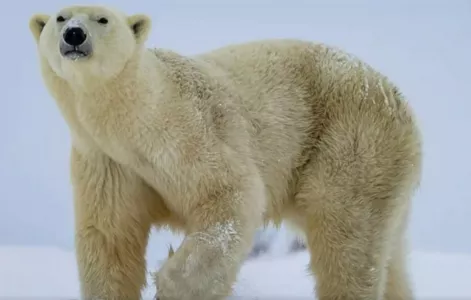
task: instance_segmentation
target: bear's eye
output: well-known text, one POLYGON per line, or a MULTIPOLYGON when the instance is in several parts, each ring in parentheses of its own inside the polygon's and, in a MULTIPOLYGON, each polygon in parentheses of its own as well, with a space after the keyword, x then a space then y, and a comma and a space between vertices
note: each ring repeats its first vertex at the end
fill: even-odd
POLYGON ((56 19, 57 22, 64 22, 65 20, 66 19, 62 16, 58 16, 56 19))
POLYGON ((108 19, 104 17, 103 17, 99 19, 98 18, 98 23, 103 24, 107 24, 108 23, 108 19))

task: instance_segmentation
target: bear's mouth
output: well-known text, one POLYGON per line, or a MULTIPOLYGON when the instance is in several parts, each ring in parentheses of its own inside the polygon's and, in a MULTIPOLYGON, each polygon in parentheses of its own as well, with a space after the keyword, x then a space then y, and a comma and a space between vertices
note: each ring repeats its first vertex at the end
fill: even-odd
POLYGON ((91 43, 90 42, 86 42, 80 45, 76 46, 70 45, 63 42, 61 42, 60 45, 59 50, 62 56, 63 57, 67 59, 76 61, 77 60, 81 60, 87 58, 91 55, 92 51, 91 43))
POLYGON ((75 60, 78 59, 88 56, 88 54, 84 51, 78 50, 80 49, 74 48, 76 49, 69 50, 64 52, 63 55, 64 57, 75 60))

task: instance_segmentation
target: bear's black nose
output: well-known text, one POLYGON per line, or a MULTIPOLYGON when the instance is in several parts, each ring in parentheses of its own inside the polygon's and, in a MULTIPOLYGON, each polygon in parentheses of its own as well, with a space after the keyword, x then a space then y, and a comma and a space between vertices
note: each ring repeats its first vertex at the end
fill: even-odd
POLYGON ((68 44, 74 46, 78 46, 82 44, 83 44, 87 37, 84 31, 84 30, 79 27, 70 27, 64 32, 63 37, 64 41, 68 44))

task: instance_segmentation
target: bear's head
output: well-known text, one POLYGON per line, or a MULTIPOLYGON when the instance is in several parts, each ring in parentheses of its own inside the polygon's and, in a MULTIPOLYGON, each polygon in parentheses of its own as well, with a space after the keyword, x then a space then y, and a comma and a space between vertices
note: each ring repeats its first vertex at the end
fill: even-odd
POLYGON ((128 63, 138 56, 146 41, 151 27, 151 21, 149 17, 141 14, 129 16, 108 7, 96 6, 71 6, 63 9, 53 16, 38 14, 31 17, 29 24, 30 29, 37 44, 39 53, 42 63, 49 67, 57 76, 71 83, 76 82, 87 83, 105 81, 118 75, 128 63))

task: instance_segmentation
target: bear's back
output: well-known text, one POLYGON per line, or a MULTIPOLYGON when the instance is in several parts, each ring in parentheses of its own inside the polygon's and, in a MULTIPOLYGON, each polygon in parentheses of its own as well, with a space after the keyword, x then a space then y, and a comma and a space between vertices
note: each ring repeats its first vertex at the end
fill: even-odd
MULTIPOLYGON (((253 138, 258 160, 266 162, 266 166, 277 165, 289 170, 303 164, 305 159, 301 154, 310 140, 310 136, 319 118, 314 117, 322 111, 323 101, 315 101, 314 92, 317 83, 315 75, 319 66, 315 53, 319 50, 317 45, 312 43, 294 40, 263 40, 228 46, 195 56, 196 59, 205 61, 219 69, 228 80, 239 97, 235 98, 240 104, 255 129, 253 138)), ((281 170, 272 170, 279 173, 281 170)))
MULTIPOLYGON (((362 123, 373 126, 375 132, 384 133, 391 128, 396 128, 394 120, 400 118, 409 119, 408 111, 396 89, 383 75, 353 56, 340 50, 321 44, 295 40, 262 40, 241 44, 231 45, 191 57, 185 57, 170 51, 155 50, 156 55, 167 67, 170 80, 179 86, 178 90, 191 90, 198 100, 203 115, 211 116, 211 109, 222 104, 236 109, 249 124, 251 153, 273 197, 279 199, 287 198, 285 182, 311 158, 317 142, 332 126, 349 127, 362 123)), ((236 146, 246 143, 239 140, 241 124, 233 120, 227 122, 222 127, 223 135, 235 141, 225 141, 236 146)), ((226 111, 221 111, 220 115, 231 115, 226 111)))

